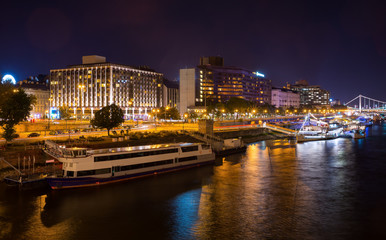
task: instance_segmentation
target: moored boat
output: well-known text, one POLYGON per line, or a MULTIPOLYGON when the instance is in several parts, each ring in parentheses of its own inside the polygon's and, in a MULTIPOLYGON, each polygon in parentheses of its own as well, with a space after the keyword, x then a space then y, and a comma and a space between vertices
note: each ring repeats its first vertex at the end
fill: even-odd
MULTIPOLYGON (((164 173, 198 166, 214 162, 215 156, 209 144, 193 143, 181 143, 179 144, 171 144, 153 145, 106 149, 92 150, 88 150, 84 148, 56 148, 54 154, 57 159, 63 163, 63 171, 61 176, 49 177, 45 178, 52 189, 58 189, 84 187, 94 186, 127 180, 151 175, 160 173, 164 173)), ((48 155, 51 152, 47 151, 48 155)))

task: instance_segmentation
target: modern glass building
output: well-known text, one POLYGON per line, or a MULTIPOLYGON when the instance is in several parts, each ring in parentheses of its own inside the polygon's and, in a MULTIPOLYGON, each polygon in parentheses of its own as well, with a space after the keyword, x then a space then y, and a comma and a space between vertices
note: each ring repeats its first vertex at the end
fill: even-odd
POLYGON ((305 80, 301 80, 296 82, 292 86, 291 84, 287 84, 287 89, 290 89, 299 93, 300 95, 300 105, 305 105, 324 106, 329 106, 330 104, 330 95, 329 91, 323 89, 322 90, 320 86, 314 85, 309 85, 307 81, 305 80))
POLYGON ((125 65, 111 63, 107 62, 105 57, 97 56, 84 56, 82 65, 71 65, 64 69, 55 69, 50 71, 50 80, 51 106, 57 108, 64 106, 68 106, 77 118, 91 118, 95 111, 113 103, 122 108, 127 119, 147 119, 148 114, 152 109, 162 107, 162 84, 163 74, 154 71, 148 68, 137 68, 125 65))
POLYGON ((236 97, 262 104, 267 103, 271 104, 271 80, 267 79, 261 74, 247 70, 243 68, 227 66, 223 66, 223 59, 220 57, 204 57, 200 59, 200 65, 195 68, 187 69, 180 69, 180 113, 182 114, 187 111, 187 110, 196 106, 203 106, 212 103, 227 102, 231 97, 236 97))

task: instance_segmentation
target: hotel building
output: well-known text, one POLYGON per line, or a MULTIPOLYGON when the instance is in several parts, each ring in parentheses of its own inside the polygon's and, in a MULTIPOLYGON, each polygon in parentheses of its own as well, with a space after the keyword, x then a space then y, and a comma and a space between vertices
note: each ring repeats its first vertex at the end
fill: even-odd
POLYGON ((180 113, 182 114, 192 109, 212 103, 227 102, 231 97, 236 97, 262 104, 265 103, 271 103, 271 81, 264 77, 264 75, 241 68, 237 67, 223 66, 223 58, 219 57, 202 57, 200 60, 200 65, 195 68, 185 69, 180 69, 180 113))
POLYGON ((84 118, 88 119, 93 117, 94 112, 113 103, 120 107, 124 112, 126 119, 147 119, 147 115, 152 109, 162 107, 162 83, 163 75, 145 67, 141 67, 137 68, 125 65, 106 62, 106 57, 94 56, 83 56, 81 65, 71 65, 63 69, 55 69, 50 71, 51 89, 51 106, 57 108, 64 106, 68 106, 73 112, 76 117, 84 118))
POLYGON ((306 80, 302 80, 295 82, 295 85, 287 84, 287 89, 290 89, 294 91, 299 92, 300 96, 300 105, 305 105, 322 106, 326 106, 330 105, 330 93, 326 90, 320 88, 322 87, 315 85, 309 85, 307 81, 306 80))

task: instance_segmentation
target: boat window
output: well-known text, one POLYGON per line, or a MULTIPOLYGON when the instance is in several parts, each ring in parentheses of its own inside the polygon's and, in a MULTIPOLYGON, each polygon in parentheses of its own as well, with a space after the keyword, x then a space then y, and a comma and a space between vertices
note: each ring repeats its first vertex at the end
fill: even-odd
POLYGON ((203 150, 208 149, 210 149, 210 145, 208 144, 204 144, 202 145, 201 145, 203 150))
POLYGON ((190 156, 192 157, 188 157, 180 158, 179 157, 178 162, 183 162, 188 161, 197 160, 197 156, 190 156))
POLYGON ((85 171, 78 171, 77 174, 78 177, 84 176, 95 175, 95 171, 93 170, 89 170, 85 171))
POLYGON ((95 173, 96 175, 101 174, 106 174, 111 172, 111 168, 106 168, 104 169, 99 169, 95 170, 95 173))
POLYGON ((183 152, 198 151, 198 146, 191 146, 187 147, 181 147, 182 151, 183 152))
POLYGON ((138 164, 123 166, 120 167, 120 171, 125 171, 137 169, 150 167, 162 165, 171 164, 173 163, 173 160, 171 159, 169 160, 167 160, 152 162, 142 164, 138 164))
POLYGON ((75 176, 74 175, 74 171, 67 171, 67 172, 66 176, 71 177, 75 176))
MULTIPOLYGON (((172 148, 174 149, 168 149, 152 151, 140 152, 124 154, 118 154, 106 156, 102 156, 94 157, 94 162, 106 161, 133 158, 148 156, 154 155, 165 154, 174 153, 178 152, 178 149, 176 148, 172 148)), ((195 146, 197 149, 198 151, 198 146, 195 146)))
POLYGON ((78 177, 83 176, 97 175, 102 174, 106 174, 111 172, 111 168, 104 168, 104 169, 88 170, 82 171, 78 171, 77 174, 78 177))

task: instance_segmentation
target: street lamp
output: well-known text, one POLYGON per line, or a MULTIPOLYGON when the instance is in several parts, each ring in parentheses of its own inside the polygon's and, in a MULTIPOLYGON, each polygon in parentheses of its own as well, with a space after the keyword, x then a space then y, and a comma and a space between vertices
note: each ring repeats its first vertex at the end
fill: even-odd
POLYGON ((80 119, 82 122, 83 116, 83 101, 82 103, 83 99, 83 91, 85 87, 85 85, 78 85, 78 87, 80 90, 80 108, 81 112, 80 116, 81 115, 80 119))
POLYGON ((164 117, 166 123, 166 112, 169 108, 168 105, 165 109, 164 116, 164 117))
POLYGON ((184 115, 183 128, 184 131, 184 124, 186 120, 186 119, 188 116, 188 114, 186 112, 184 115))
POLYGON ((51 113, 50 115, 51 111, 51 102, 53 99, 51 97, 47 100, 49 100, 49 104, 48 115, 48 123, 47 130, 51 129, 50 128, 51 113))
MULTIPOLYGON (((131 110, 131 107, 133 103, 132 101, 128 101, 129 111, 131 110)), ((130 120, 129 114, 130 115, 129 113, 127 117, 128 117, 128 120, 130 120)), ((134 112, 133 114, 133 120, 134 118, 134 112)))

